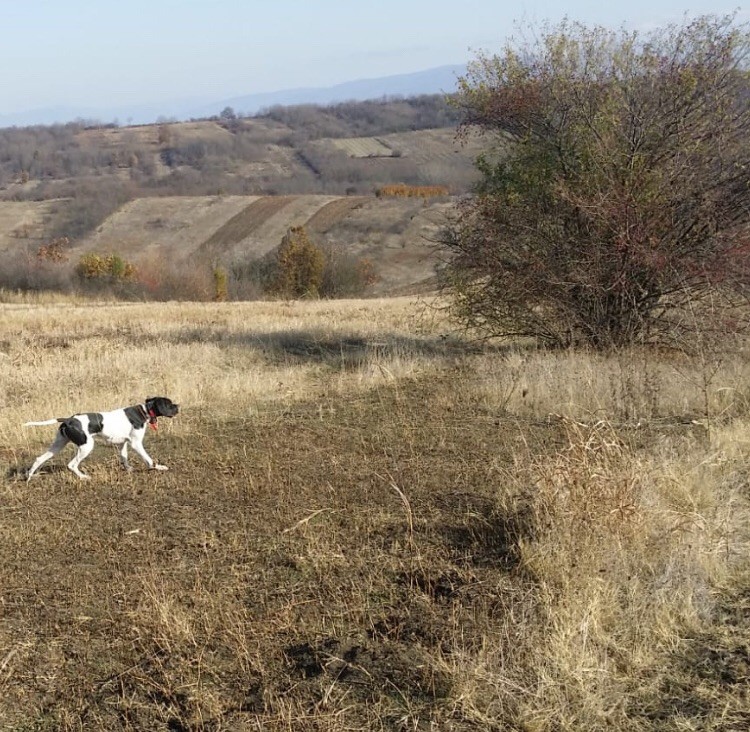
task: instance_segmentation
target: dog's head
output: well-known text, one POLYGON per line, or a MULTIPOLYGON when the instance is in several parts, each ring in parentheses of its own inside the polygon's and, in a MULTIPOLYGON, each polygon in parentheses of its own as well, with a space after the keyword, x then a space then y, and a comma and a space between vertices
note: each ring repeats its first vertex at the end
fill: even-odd
POLYGON ((179 405, 174 403, 168 397, 148 397, 145 401, 146 408, 150 416, 155 417, 173 417, 177 415, 179 411, 179 405))

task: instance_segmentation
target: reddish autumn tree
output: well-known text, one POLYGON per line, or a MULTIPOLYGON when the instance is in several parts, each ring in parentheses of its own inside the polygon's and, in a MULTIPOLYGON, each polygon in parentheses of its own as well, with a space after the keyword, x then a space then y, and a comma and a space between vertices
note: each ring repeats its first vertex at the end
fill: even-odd
POLYGON ((479 129, 489 144, 477 163, 482 178, 475 195, 460 205, 456 220, 443 238, 451 256, 444 280, 457 314, 468 324, 495 336, 529 336, 551 345, 587 344, 600 348, 637 342, 663 342, 679 336, 683 325, 695 323, 695 312, 714 312, 720 299, 737 307, 736 294, 750 282, 745 228, 750 215, 750 90, 746 71, 750 34, 732 18, 709 16, 647 34, 605 30, 566 22, 537 34, 531 43, 511 43, 500 56, 479 56, 458 84, 463 133, 479 129))

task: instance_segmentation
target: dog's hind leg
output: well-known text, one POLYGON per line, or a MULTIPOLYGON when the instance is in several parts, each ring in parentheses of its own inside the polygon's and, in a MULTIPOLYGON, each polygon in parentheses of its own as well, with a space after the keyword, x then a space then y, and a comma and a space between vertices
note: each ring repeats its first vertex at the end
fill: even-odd
POLYGON ((57 436, 48 450, 37 458, 29 470, 27 476, 27 483, 40 467, 47 461, 53 457, 63 449, 68 444, 69 439, 60 432, 58 432, 57 436))
POLYGON ((73 459, 69 462, 67 467, 78 476, 81 480, 89 480, 91 477, 80 471, 79 466, 82 461, 90 454, 94 447, 94 442, 92 438, 89 438, 85 443, 79 446, 76 454, 73 459))

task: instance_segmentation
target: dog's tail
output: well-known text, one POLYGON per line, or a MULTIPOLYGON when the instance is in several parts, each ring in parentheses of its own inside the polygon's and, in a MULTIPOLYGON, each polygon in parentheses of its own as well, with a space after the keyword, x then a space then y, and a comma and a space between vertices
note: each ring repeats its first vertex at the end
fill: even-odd
POLYGON ((23 424, 24 427, 33 426, 41 426, 55 424, 61 421, 61 420, 57 418, 47 420, 43 421, 35 421, 27 422, 23 424))

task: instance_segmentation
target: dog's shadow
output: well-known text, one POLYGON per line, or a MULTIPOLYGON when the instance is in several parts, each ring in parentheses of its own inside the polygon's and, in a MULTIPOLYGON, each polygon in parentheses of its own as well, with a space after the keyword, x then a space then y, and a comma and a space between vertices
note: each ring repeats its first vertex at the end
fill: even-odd
POLYGON ((25 480, 28 473, 29 468, 25 466, 17 465, 15 466, 10 466, 6 472, 5 476, 6 480, 15 481, 21 480, 25 480))
MULTIPOLYGON (((5 475, 7 481, 26 481, 31 463, 27 465, 17 465, 9 467, 5 475)), ((32 479, 32 481, 38 476, 54 474, 60 474, 66 469, 66 465, 59 465, 53 464, 51 465, 45 465, 38 470, 32 479)))

